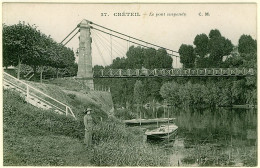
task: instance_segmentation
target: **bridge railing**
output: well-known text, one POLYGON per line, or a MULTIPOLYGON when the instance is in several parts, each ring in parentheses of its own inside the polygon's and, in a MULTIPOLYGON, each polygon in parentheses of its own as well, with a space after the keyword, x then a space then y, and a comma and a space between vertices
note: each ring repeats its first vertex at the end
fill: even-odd
POLYGON ((148 77, 165 76, 169 77, 180 76, 243 76, 254 75, 255 73, 253 69, 251 68, 248 69, 244 68, 199 68, 191 69, 178 68, 174 69, 102 69, 98 71, 94 71, 94 77, 148 77))

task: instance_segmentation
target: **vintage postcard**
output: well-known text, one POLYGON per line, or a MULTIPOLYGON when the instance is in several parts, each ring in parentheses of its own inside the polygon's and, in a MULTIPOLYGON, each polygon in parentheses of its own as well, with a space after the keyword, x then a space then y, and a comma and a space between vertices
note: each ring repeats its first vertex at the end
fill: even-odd
POLYGON ((258 165, 257 124, 257 3, 178 3, 174 2, 162 3, 125 3, 41 2, 2 2, 2 82, 3 88, 2 129, 2 166, 140 166, 159 167, 174 166, 190 167, 194 166, 221 167, 254 167, 258 165))

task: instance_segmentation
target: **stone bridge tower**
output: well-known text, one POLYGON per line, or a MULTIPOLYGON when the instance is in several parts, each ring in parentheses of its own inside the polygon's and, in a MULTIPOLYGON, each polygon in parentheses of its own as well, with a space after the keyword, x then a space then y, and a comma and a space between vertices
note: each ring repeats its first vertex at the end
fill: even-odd
POLYGON ((77 77, 78 79, 83 81, 86 86, 91 90, 94 90, 93 76, 92 65, 92 50, 91 46, 92 40, 91 35, 89 22, 87 20, 83 20, 80 24, 80 28, 79 47, 79 53, 78 68, 77 77))

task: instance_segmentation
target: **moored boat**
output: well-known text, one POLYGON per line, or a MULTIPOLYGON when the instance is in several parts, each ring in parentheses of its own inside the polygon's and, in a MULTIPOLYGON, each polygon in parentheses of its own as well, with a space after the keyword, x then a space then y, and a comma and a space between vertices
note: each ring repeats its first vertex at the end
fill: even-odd
POLYGON ((161 123, 165 123, 169 121, 170 122, 174 122, 172 121, 176 118, 157 118, 153 119, 140 119, 124 120, 123 122, 128 125, 141 125, 148 124, 161 123))
POLYGON ((158 128, 151 130, 147 130, 145 133, 146 136, 147 134, 147 139, 167 139, 168 137, 171 138, 177 134, 178 126, 175 125, 175 124, 172 124, 168 125, 162 125, 158 128))

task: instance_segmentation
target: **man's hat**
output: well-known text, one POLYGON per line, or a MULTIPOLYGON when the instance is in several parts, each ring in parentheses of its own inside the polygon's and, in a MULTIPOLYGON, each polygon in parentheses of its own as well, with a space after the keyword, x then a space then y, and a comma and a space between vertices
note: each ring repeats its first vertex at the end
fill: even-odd
POLYGON ((86 112, 91 111, 93 110, 91 108, 87 108, 86 111, 86 112))

